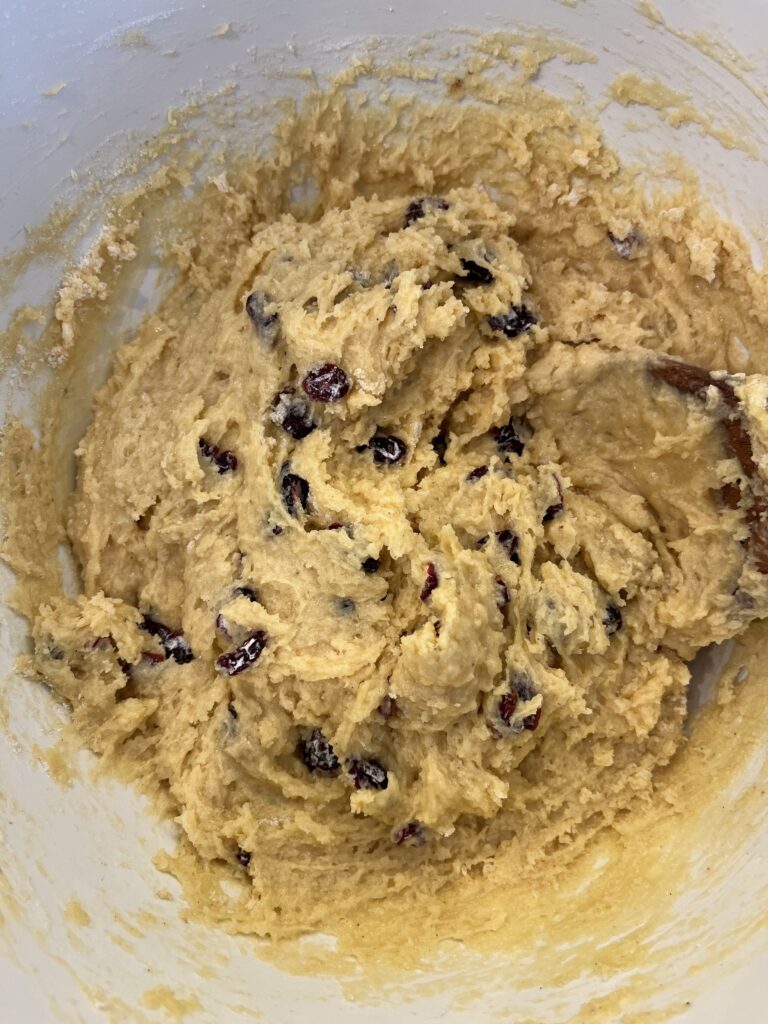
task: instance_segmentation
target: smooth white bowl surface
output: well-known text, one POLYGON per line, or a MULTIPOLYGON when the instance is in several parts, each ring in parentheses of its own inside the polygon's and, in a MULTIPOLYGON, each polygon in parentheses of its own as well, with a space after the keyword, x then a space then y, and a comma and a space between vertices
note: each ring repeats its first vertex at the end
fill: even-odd
MULTIPOLYGON (((675 32, 662 29, 635 5, 618 0, 487 0, 473 7, 460 0, 379 3, 374 0, 233 0, 165 5, 159 0, 38 0, 34 3, 5 1, 0 48, 0 255, 23 244, 25 226, 42 221, 57 198, 77 194, 70 172, 88 167, 97 149, 105 161, 161 127, 168 107, 181 104, 191 88, 206 93, 234 80, 241 95, 269 101, 299 88, 296 78, 269 76, 268 70, 332 72, 346 64, 371 37, 382 37, 397 53, 426 31, 543 29, 584 45, 598 57, 596 64, 571 66, 558 60, 544 69, 542 83, 565 94, 578 82, 597 101, 616 74, 631 69, 690 93, 700 108, 725 125, 747 122, 761 159, 752 159, 688 128, 674 130, 648 110, 608 104, 600 116, 610 142, 629 159, 668 149, 681 151, 699 169, 708 192, 739 221, 761 248, 768 233, 768 117, 761 90, 768 89, 768 59, 754 48, 768 30, 768 9, 763 0, 665 0, 658 5, 675 32), (755 59, 737 75, 686 39, 701 31, 755 59), (143 31, 150 46, 125 45, 128 29, 143 31)), ((30 753, 34 744, 52 745, 64 716, 46 694, 13 677, 13 656, 24 647, 24 623, 0 609, 0 670, 8 680, 11 741, 0 731, 0 1022, 14 1024, 118 1020, 159 1021, 167 1018, 141 1000, 147 989, 163 985, 177 994, 195 993, 200 1005, 184 1019, 221 1024, 259 1018, 272 1024, 312 1019, 321 1024, 373 1024, 394 1019, 466 1023, 513 1019, 509 993, 490 995, 486 1003, 456 1001, 456 981, 402 1005, 354 1005, 342 998, 337 981, 293 977, 257 959, 253 944, 181 922, 178 901, 158 900, 156 890, 173 884, 153 871, 151 857, 161 845, 172 848, 172 831, 151 819, 134 793, 116 783, 79 781, 63 790, 30 753), (74 929, 65 905, 74 898, 88 910, 92 923, 88 929, 74 929), (160 923, 144 929, 131 925, 148 905, 160 923), (6 914, 6 898, 22 911, 6 914)), ((704 996, 682 1019, 691 1024, 766 1021, 766 943, 739 969, 726 949, 719 970, 698 981, 704 996)), ((52 294, 65 262, 52 256, 26 273, 0 318, 21 301, 39 302, 52 294)), ((23 410, 30 399, 10 373, 0 383, 2 410, 23 410)), ((529 1004, 537 1024, 563 1024, 565 1017, 547 1012, 546 991, 529 1004)), ((754 836, 754 854, 764 866, 768 834, 754 836)), ((745 898, 744 883, 734 879, 734 897, 745 898)), ((513 1000, 516 1013, 527 1006, 522 995, 513 1000)), ((8 572, 0 569, 0 586, 9 587, 8 572)), ((574 992, 574 1006, 591 993, 574 992)), ((721 899, 712 913, 728 912, 721 899)))

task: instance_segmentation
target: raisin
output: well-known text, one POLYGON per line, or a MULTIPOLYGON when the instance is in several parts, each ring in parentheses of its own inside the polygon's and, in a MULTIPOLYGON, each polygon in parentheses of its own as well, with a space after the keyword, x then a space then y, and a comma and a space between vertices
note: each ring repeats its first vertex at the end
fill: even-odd
POLYGON ((233 452, 221 449, 204 438, 199 438, 199 448, 203 456, 209 459, 217 468, 220 475, 237 469, 238 461, 233 452))
POLYGON ((309 737, 299 743, 299 753, 305 765, 310 772, 320 772, 327 775, 337 774, 340 768, 340 763, 334 752, 333 747, 324 736, 320 729, 314 729, 309 737))
POLYGON ((166 658, 172 658, 179 664, 187 663, 194 659, 194 655, 188 642, 181 631, 175 631, 161 623, 145 615, 140 629, 157 638, 162 645, 166 658))
POLYGON ((317 425, 313 422, 309 406, 301 397, 295 397, 294 388, 286 388, 279 392, 274 401, 270 419, 280 426, 295 440, 300 440, 306 437, 315 430, 317 425))
POLYGON ((388 785, 388 777, 387 772, 377 760, 350 759, 345 764, 346 771, 353 783, 356 790, 364 789, 375 790, 386 790, 388 785))
POLYGON ((307 512, 310 490, 308 482, 302 477, 288 471, 288 463, 284 463, 281 471, 280 486, 284 504, 289 514, 294 517, 298 517, 303 512, 307 512))
POLYGON ((443 433, 440 433, 431 439, 431 446, 438 456, 438 461, 441 466, 446 465, 445 456, 448 445, 447 439, 443 433))
POLYGON ((378 707, 379 713, 385 721, 389 721, 393 716, 397 714, 397 704, 396 699, 388 695, 383 698, 378 707))
POLYGON ((166 655, 150 651, 141 651, 141 660, 146 663, 153 664, 160 664, 166 660, 166 655))
POLYGON ((460 262, 464 273, 461 277, 462 280, 474 285, 484 285, 493 283, 494 277, 490 270, 475 261, 461 258, 460 262))
POLYGON ((632 228, 628 234, 623 238, 617 236, 609 230, 607 235, 617 254, 622 260, 629 260, 633 259, 643 242, 643 238, 637 228, 632 228))
POLYGON ((505 608, 510 603, 510 596, 508 588, 504 580, 500 576, 496 576, 494 581, 495 585, 497 606, 501 609, 505 608))
POLYGON ((254 291, 246 298, 245 307, 246 311, 261 340, 270 347, 276 343, 279 337, 280 329, 279 317, 276 313, 266 314, 266 307, 272 301, 265 293, 254 291))
POLYGON ((513 691, 502 695, 499 701, 498 712, 500 719, 508 726, 511 722, 518 704, 519 698, 517 693, 513 691))
POLYGON ((252 666, 259 658, 267 643, 267 634, 261 629, 252 634, 238 647, 232 651, 221 655, 216 661, 216 668, 222 674, 229 676, 237 675, 252 666))
POLYGON ((400 438, 390 435, 376 435, 369 440, 368 447, 372 450, 374 462, 380 465, 391 465, 400 461, 406 453, 408 447, 400 438))
POLYGON ((252 602, 257 603, 259 599, 257 594, 251 587, 245 586, 237 586, 234 591, 234 596, 241 596, 246 598, 252 602))
POLYGON ((484 465, 476 468, 469 473, 465 479, 469 482, 473 482, 485 476, 488 472, 488 467, 484 465))
POLYGON ((487 320, 488 324, 493 331, 498 332, 510 339, 514 339, 539 323, 536 315, 524 305, 517 306, 510 305, 508 313, 495 316, 489 316, 487 320))
POLYGON ((609 603, 606 607, 602 622, 609 637, 612 636, 622 628, 623 622, 621 611, 613 603, 609 603))
POLYGON ((236 858, 240 864, 244 867, 248 867, 251 861, 252 857, 251 853, 238 847, 236 854, 236 858))
POLYGON ((380 567, 380 560, 373 557, 368 557, 361 563, 362 570, 367 574, 372 574, 377 572, 380 567))
POLYGON ((334 403, 344 398, 350 389, 351 383, 348 376, 342 368, 333 364, 325 364, 308 372, 302 382, 302 388, 309 398, 316 402, 329 403, 334 403))
POLYGON ((427 841, 427 832, 424 826, 418 821, 414 821, 394 830, 392 834, 392 842, 396 845, 400 846, 417 847, 423 846, 427 841))
POLYGON ((525 447, 525 442, 523 438, 529 427, 526 419, 519 417, 511 417, 508 423, 501 427, 491 429, 491 435, 495 438, 497 449, 503 454, 522 455, 525 447))
POLYGON ((238 720, 239 716, 238 712, 232 700, 230 700, 227 705, 227 709, 230 716, 234 721, 238 720))
POLYGON ((752 441, 739 416, 733 416, 725 421, 724 426, 727 439, 730 449, 739 462, 742 469, 747 476, 754 476, 758 470, 755 462, 752 441))
POLYGON ((520 560, 518 552, 519 543, 519 539, 516 533, 508 529, 496 533, 496 539, 505 552, 509 560, 515 564, 520 566, 520 560))
POLYGON ((413 201, 408 206, 405 213, 405 227, 408 227, 418 220, 423 218, 430 208, 436 210, 446 211, 450 206, 442 197, 430 196, 426 196, 413 201))
POLYGON ((478 550, 483 550, 487 543, 489 538, 487 534, 477 539, 475 543, 475 548, 478 550))
POLYGON ((546 523, 551 521, 562 513, 564 509, 564 504, 562 487, 559 478, 553 474, 558 494, 558 499, 553 503, 547 507, 544 513, 542 522, 546 523))
POLYGON ((439 580, 436 568, 434 563, 428 563, 427 570, 426 579, 420 595, 421 601, 426 601, 439 584, 439 580))
POLYGON ((758 571, 764 574, 768 573, 768 499, 757 496, 748 510, 746 516, 750 531, 750 541, 751 553, 758 571))

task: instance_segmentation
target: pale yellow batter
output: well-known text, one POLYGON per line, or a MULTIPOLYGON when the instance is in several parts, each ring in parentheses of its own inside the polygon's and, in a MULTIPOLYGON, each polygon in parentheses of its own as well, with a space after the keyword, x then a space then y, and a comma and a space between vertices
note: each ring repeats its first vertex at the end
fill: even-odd
MULTIPOLYGON (((493 868, 521 878, 570 847, 575 851, 653 796, 658 774, 682 747, 690 660, 701 647, 735 636, 768 613, 766 457, 768 378, 732 372, 751 368, 745 347, 765 318, 741 240, 689 195, 643 203, 590 128, 547 103, 515 118, 502 104, 477 117, 450 105, 418 117, 398 152, 410 179, 388 166, 386 142, 361 162, 360 185, 326 167, 318 207, 308 219, 261 215, 232 202, 229 237, 247 239, 223 254, 224 227, 202 228, 184 251, 182 282, 118 355, 81 446, 67 530, 83 571, 81 596, 50 598, 36 610, 34 671, 67 700, 86 742, 164 792, 180 826, 184 864, 210 913, 232 928, 275 936, 338 928, 391 900, 427 900, 493 868), (239 906, 216 905, 221 877, 246 882, 239 906), (466 167, 450 155, 446 118, 466 141, 466 167)), ((346 112, 349 150, 361 155, 377 121, 346 112)))

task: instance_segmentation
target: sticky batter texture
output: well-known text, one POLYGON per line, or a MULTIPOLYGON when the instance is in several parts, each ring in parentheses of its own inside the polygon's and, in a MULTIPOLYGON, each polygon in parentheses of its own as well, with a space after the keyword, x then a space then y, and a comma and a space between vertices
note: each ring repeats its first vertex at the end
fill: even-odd
POLYGON ((735 637, 768 612, 768 502, 765 479, 768 380, 750 370, 748 344, 762 332, 762 304, 741 238, 689 195, 644 201, 629 186, 595 131, 552 104, 522 112, 477 103, 415 115, 398 148, 369 144, 382 123, 347 112, 336 121, 359 170, 317 167, 321 199, 311 216, 262 210, 247 178, 222 195, 184 252, 180 286, 118 354, 81 445, 67 531, 83 573, 79 598, 51 597, 36 610, 32 669, 65 698, 87 743, 164 792, 181 831, 180 873, 226 927, 273 936, 334 930, 381 907, 425 906, 471 877, 521 879, 584 845, 654 798, 660 774, 683 747, 690 659, 703 647, 735 637), (448 120, 466 140, 465 164, 446 150, 448 120), (242 883, 236 905, 217 888, 222 878, 242 883))

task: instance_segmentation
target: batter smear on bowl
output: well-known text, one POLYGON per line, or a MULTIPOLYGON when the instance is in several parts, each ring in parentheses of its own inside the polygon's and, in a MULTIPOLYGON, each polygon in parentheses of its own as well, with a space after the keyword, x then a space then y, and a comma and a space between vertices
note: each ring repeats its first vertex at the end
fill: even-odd
MULTIPOLYGON (((65 698, 87 743, 164 792, 181 831, 176 869, 206 897, 211 913, 232 928, 273 936, 337 928, 342 915, 361 914, 398 894, 436 895, 471 872, 531 875, 652 800, 658 774, 683 746, 690 659, 702 648, 735 637, 768 612, 768 378, 736 372, 728 346, 737 329, 746 342, 759 333, 759 315, 737 310, 750 291, 744 244, 733 231, 692 203, 673 221, 657 201, 640 201, 595 133, 552 103, 527 122, 499 105, 473 121, 471 104, 416 116, 393 181, 383 138, 358 187, 329 176, 311 216, 241 214, 240 243, 224 257, 202 235, 180 286, 118 354, 80 447, 67 531, 82 571, 81 594, 45 600, 36 611, 29 669, 65 698), (451 163, 440 124, 459 117, 473 161, 451 163), (230 877, 245 887, 240 905, 217 903, 216 883, 230 877)), ((374 136, 376 120, 346 112, 349 143, 374 136)))

